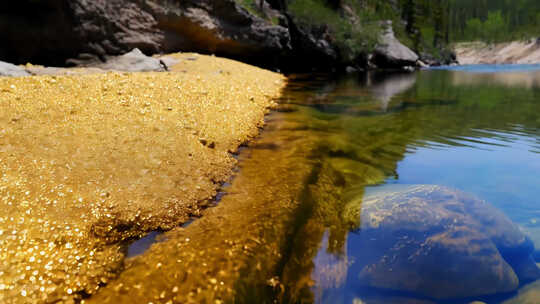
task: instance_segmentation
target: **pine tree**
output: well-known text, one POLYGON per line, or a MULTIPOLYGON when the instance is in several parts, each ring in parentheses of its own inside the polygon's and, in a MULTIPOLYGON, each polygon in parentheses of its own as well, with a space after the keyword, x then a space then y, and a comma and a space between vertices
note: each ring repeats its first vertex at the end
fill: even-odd
POLYGON ((406 27, 405 29, 408 35, 411 36, 414 34, 414 30, 416 26, 416 14, 415 10, 416 5, 415 4, 415 0, 405 0, 405 3, 403 9, 403 18, 406 22, 406 27))
POLYGON ((413 41, 415 51, 419 51, 420 46, 421 42, 421 34, 418 23, 418 13, 417 0, 405 0, 403 7, 403 18, 406 22, 405 30, 408 35, 413 41))
POLYGON ((433 13, 434 33, 433 46, 435 47, 439 47, 442 43, 444 36, 443 31, 445 26, 444 23, 444 14, 442 0, 435 0, 434 3, 433 13))

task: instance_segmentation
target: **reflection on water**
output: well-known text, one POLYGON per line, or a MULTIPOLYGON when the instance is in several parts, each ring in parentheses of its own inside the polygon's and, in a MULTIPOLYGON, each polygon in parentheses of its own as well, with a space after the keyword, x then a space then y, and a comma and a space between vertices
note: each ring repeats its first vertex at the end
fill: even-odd
POLYGON ((536 88, 540 88, 540 71, 532 71, 527 73, 519 72, 493 73, 484 73, 480 74, 476 73, 454 73, 452 80, 453 85, 487 85, 491 84, 496 85, 501 85, 509 87, 536 88))
MULTIPOLYGON (((374 75, 353 79, 299 82, 290 88, 285 101, 303 115, 303 128, 319 133, 318 148, 322 152, 318 160, 324 173, 344 182, 323 186, 311 187, 313 212, 297 232, 291 256, 286 262, 281 278, 286 290, 280 301, 335 303, 467 303, 476 299, 495 304, 512 297, 518 288, 538 277, 538 269, 532 260, 533 240, 540 247, 540 161, 540 73, 531 68, 500 73, 481 67, 483 73, 468 73, 470 69, 463 71, 423 71, 416 74, 391 75, 387 78, 374 75), (375 212, 366 211, 366 190, 379 189, 383 194, 395 191, 381 184, 432 184, 452 187, 410 201, 400 198, 408 211, 401 214, 391 207, 375 212), (456 199, 462 192, 447 189, 461 189, 489 202, 480 214, 471 209, 479 202, 476 198, 456 199), (433 202, 441 193, 455 197, 440 208, 433 202), (366 229, 366 215, 380 220, 378 229, 366 229), (399 214, 400 218, 390 223, 380 219, 399 214), (526 238, 518 228, 513 230, 512 220, 530 235, 526 238), (430 223, 423 233, 417 232, 426 221, 430 223), (503 242, 500 234, 507 234, 503 242)), ((390 201, 387 197, 379 202, 379 207, 390 201)))
POLYGON ((416 80, 416 75, 411 73, 401 73, 388 75, 383 76, 382 81, 377 81, 372 79, 372 74, 367 75, 368 82, 367 86, 373 98, 379 100, 383 111, 386 111, 389 103, 394 96, 398 94, 402 93, 409 89, 415 84, 416 80))
POLYGON ((315 76, 293 78, 284 94, 279 110, 269 116, 264 134, 239 155, 240 169, 219 204, 189 226, 164 233, 163 240, 129 261, 120 277, 89 299, 90 303, 130 303, 136 298, 146 302, 204 302, 219 301, 243 303, 467 303, 478 300, 488 303, 538 303, 539 281, 523 285, 539 278, 540 272, 532 257, 540 256, 533 247, 540 248, 540 153, 540 90, 539 86, 493 79, 526 79, 526 83, 538 83, 539 73, 530 71, 495 74, 435 70, 393 75, 371 74, 336 80, 315 76))

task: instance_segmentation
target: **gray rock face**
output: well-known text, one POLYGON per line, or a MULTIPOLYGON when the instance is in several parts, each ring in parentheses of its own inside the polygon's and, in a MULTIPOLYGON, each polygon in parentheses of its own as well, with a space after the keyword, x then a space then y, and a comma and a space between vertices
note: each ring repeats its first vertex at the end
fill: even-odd
POLYGON ((386 188, 387 191, 368 195, 362 200, 353 201, 348 205, 349 209, 359 208, 361 222, 358 230, 350 235, 348 252, 356 255, 352 258, 356 261, 349 270, 349 275, 356 276, 359 284, 365 286, 409 292, 437 299, 462 298, 515 291, 520 284, 540 278, 540 271, 530 256, 534 249, 531 241, 502 213, 487 203, 465 193, 439 186, 420 185, 398 188, 386 188))
POLYGON ((184 49, 208 53, 208 52, 232 57, 241 56, 248 60, 254 57, 275 57, 290 49, 290 37, 287 29, 281 26, 273 25, 262 19, 250 14, 242 8, 233 0, 214 1, 210 0, 190 0, 186 1, 180 1, 175 5, 163 5, 151 4, 153 14, 156 18, 159 28, 165 33, 165 39, 163 47, 166 51, 178 49, 184 49))
POLYGON ((5 8, 0 11, 0 37, 3 42, 0 46, 0 58, 5 58, 12 62, 28 62, 39 63, 44 62, 48 65, 64 64, 66 58, 76 58, 80 54, 90 54, 102 60, 111 55, 120 55, 137 48, 148 54, 188 50, 234 57, 241 57, 247 60, 267 59, 290 49, 290 38, 287 28, 273 25, 245 11, 233 0, 187 0, 179 1, 157 0, 140 1, 136 0, 47 0, 41 1, 21 0, 5 8))
POLYGON ((416 62, 419 58, 417 54, 400 42, 395 36, 393 31, 391 22, 389 20, 386 24, 386 28, 379 42, 374 51, 372 61, 377 66, 383 68, 397 68, 405 66, 415 66, 416 62))
POLYGON ((8 63, 0 61, 0 76, 13 76, 17 77, 22 76, 26 76, 30 75, 25 69, 15 65, 8 63))
POLYGON ((156 58, 144 55, 139 49, 135 49, 130 52, 119 56, 108 56, 105 63, 98 61, 84 61, 77 65, 80 67, 84 67, 84 69, 78 69, 59 67, 54 67, 32 66, 22 68, 8 63, 0 62, 0 76, 16 76, 39 75, 73 75, 97 73, 104 73, 111 70, 115 71, 132 72, 146 72, 150 71, 161 72, 166 71, 181 60, 172 57, 164 56, 156 58))
POLYGON ((98 55, 102 58, 106 55, 114 55, 124 53, 135 48, 139 48, 150 53, 159 51, 164 38, 162 31, 158 28, 158 24, 151 12, 137 1, 113 0, 77 0, 73 1, 69 1, 69 5, 64 7, 65 13, 76 18, 77 22, 74 31, 75 35, 80 37, 80 42, 84 52, 98 55))
POLYGON ((105 63, 97 65, 96 67, 106 70, 111 70, 131 72, 160 71, 165 71, 167 66, 158 59, 144 55, 139 49, 135 49, 130 52, 123 55, 109 58, 105 63))
POLYGON ((66 58, 74 58, 81 54, 91 54, 96 59, 104 59, 106 55, 120 55, 137 47, 147 52, 157 52, 164 36, 157 26, 157 20, 139 3, 142 1, 114 0, 47 0, 41 1, 21 0, 4 7, 0 12, 0 36, 4 42, 0 47, 0 58, 5 58, 12 62, 20 62, 45 63, 49 65, 64 65, 66 58))
POLYGON ((334 65, 339 57, 339 55, 335 47, 330 43, 331 37, 327 28, 323 27, 317 30, 303 27, 292 16, 287 15, 289 29, 291 37, 291 41, 294 51, 291 55, 291 62, 296 65, 303 66, 303 68, 308 68, 317 66, 330 67, 334 65))

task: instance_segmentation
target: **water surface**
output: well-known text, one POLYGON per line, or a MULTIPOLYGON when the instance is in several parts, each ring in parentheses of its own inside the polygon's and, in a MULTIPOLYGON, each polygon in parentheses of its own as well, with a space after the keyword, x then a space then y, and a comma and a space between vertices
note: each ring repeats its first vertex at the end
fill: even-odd
MULTIPOLYGON (((291 83, 282 102, 287 111, 285 118, 300 122, 297 128, 316 134, 317 160, 323 171, 337 182, 311 200, 314 211, 305 216, 304 225, 297 231, 291 253, 280 275, 286 291, 278 298, 283 302, 354 303, 467 303, 474 300, 480 300, 490 303, 500 303, 516 295, 515 291, 476 297, 440 299, 423 296, 417 293, 359 286, 358 272, 353 274, 355 259, 363 249, 358 246, 361 206, 359 212, 351 212, 350 202, 359 199, 373 191, 388 191, 389 184, 429 184, 445 186, 472 194, 496 207, 528 234, 540 249, 540 112, 540 66, 467 66, 448 69, 426 70, 409 74, 371 74, 335 80, 313 77, 299 78, 291 83)), ((475 276, 474 268, 465 274, 475 276)), ((520 282, 520 286, 525 286, 527 282, 520 282)), ((445 269, 442 262, 438 267, 445 269)))
POLYGON ((144 242, 132 248, 132 257, 116 281, 103 288, 89 300, 94 303, 131 303, 133 298, 194 302, 226 301, 240 303, 423 303, 469 303, 477 300, 486 303, 540 303, 540 271, 533 258, 533 245, 540 246, 540 71, 530 66, 492 66, 449 70, 428 70, 404 74, 373 73, 336 79, 322 75, 292 76, 276 111, 268 116, 264 132, 238 155, 238 171, 217 204, 188 226, 167 231, 147 251, 144 242))

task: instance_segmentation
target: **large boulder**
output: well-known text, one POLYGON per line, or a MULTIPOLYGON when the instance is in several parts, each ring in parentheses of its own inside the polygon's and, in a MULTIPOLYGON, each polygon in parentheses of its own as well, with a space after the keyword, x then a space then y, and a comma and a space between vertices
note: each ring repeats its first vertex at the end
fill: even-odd
POLYGON ((5 62, 0 61, 0 76, 16 76, 14 77, 22 76, 26 76, 30 75, 24 68, 5 62))
MULTIPOLYGON (((91 60, 87 61, 83 60, 77 62, 77 68, 65 67, 48 67, 36 65, 27 65, 24 69, 10 64, 11 69, 16 68, 13 73, 6 75, 7 76, 42 75, 75 75, 99 73, 104 73, 108 71, 135 72, 160 72, 167 71, 181 60, 170 56, 151 57, 144 54, 138 49, 135 49, 130 52, 119 56, 108 56, 104 62, 91 60)), ((4 73, 2 67, 2 62, 0 62, 0 76, 4 73)))
POLYGON ((51 65, 64 64, 66 59, 75 58, 82 54, 88 54, 102 60, 111 55, 120 55, 136 48, 147 54, 178 51, 195 51, 233 57, 240 57, 248 61, 266 61, 290 49, 290 37, 287 29, 270 23, 258 17, 251 15, 233 0, 184 0, 180 1, 158 0, 139 1, 135 0, 46 0, 40 1, 22 0, 0 8, 0 37, 3 42, 0 46, 0 58, 19 63, 33 62, 51 65))
POLYGON ((515 291, 519 285, 540 278, 540 271, 531 257, 534 247, 528 237, 502 213, 487 203, 463 192, 440 186, 421 185, 417 186, 385 186, 382 190, 351 201, 346 210, 346 214, 359 214, 360 223, 358 229, 349 235, 349 256, 355 261, 349 270, 349 278, 362 286, 401 291, 438 299, 464 298, 510 292, 515 291))
POLYGON ((387 21, 384 25, 384 29, 379 42, 375 48, 371 62, 381 68, 399 68, 409 66, 415 66, 419 56, 409 48, 401 43, 395 36, 393 31, 391 22, 387 21))
POLYGON ((147 56, 138 49, 135 49, 130 52, 120 56, 116 56, 109 58, 106 62, 102 64, 98 64, 96 67, 106 70, 111 70, 131 72, 163 71, 167 70, 167 66, 161 61, 159 59, 147 56))

